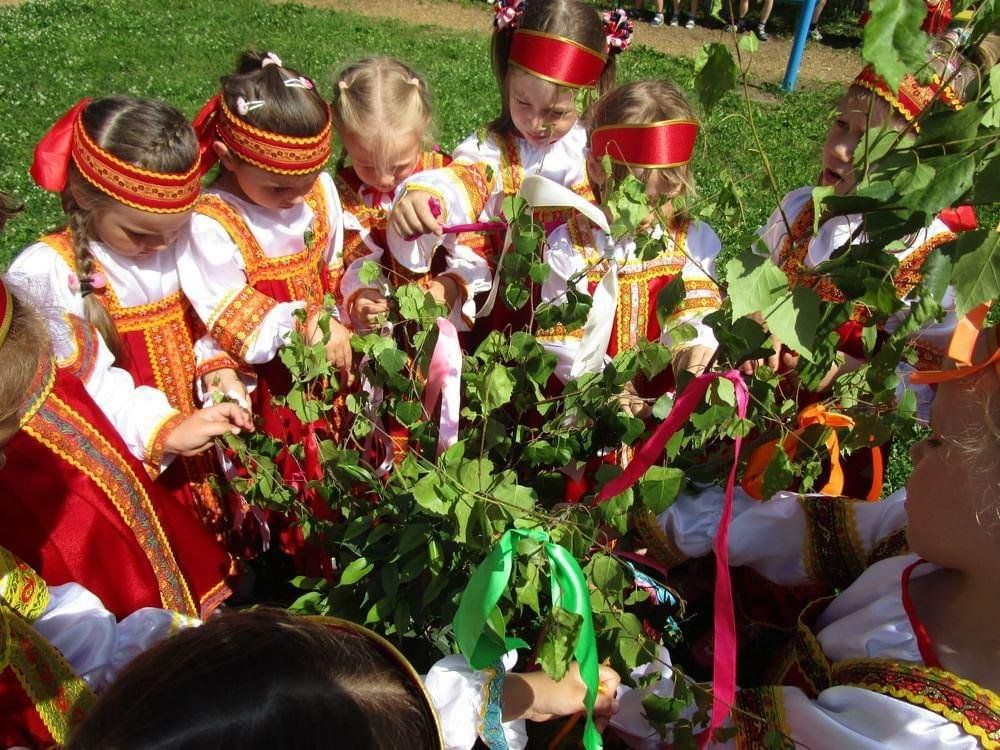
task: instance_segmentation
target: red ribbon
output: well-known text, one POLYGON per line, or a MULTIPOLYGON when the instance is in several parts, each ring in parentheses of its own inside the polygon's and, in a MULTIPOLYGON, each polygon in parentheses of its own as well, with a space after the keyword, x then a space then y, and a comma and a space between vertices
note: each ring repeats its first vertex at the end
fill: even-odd
POLYGON ((972 231, 978 228, 978 219, 974 208, 970 205, 962 205, 957 207, 944 209, 940 213, 938 218, 954 233, 960 233, 966 231, 972 231))
POLYGON ((50 192, 60 192, 66 187, 71 159, 74 125, 92 99, 83 98, 63 115, 49 130, 36 145, 32 164, 29 173, 37 185, 50 192))
MULTIPOLYGON (((709 727, 699 738, 699 746, 704 748, 710 740, 716 729, 720 728, 729 714, 735 698, 737 649, 734 608, 728 560, 728 536, 733 504, 735 481, 743 437, 736 436, 734 446, 734 457, 727 481, 722 512, 714 543, 716 570, 714 604, 713 703, 709 727)), ((662 455, 667 442, 687 421, 704 396, 712 381, 723 378, 734 384, 738 416, 742 419, 746 416, 749 393, 739 373, 732 370, 725 373, 707 373, 695 377, 677 398, 669 414, 635 455, 622 474, 604 486, 598 496, 598 502, 603 502, 633 486, 662 455)))
POLYGON ((699 127, 695 121, 674 119, 646 124, 618 124, 599 127, 591 134, 591 151, 595 158, 600 159, 607 155, 613 161, 635 167, 648 168, 660 168, 680 166, 689 162, 694 149, 699 127))
POLYGON ((218 156, 214 153, 213 142, 217 139, 217 125, 219 114, 219 102, 221 98, 221 94, 216 94, 208 100, 193 120, 192 125, 196 133, 199 144, 201 171, 204 176, 218 160, 218 156))
POLYGON ((569 39, 537 31, 518 29, 513 35, 508 61, 541 78, 560 85, 578 88, 594 86, 601 77, 608 60, 605 55, 569 39))

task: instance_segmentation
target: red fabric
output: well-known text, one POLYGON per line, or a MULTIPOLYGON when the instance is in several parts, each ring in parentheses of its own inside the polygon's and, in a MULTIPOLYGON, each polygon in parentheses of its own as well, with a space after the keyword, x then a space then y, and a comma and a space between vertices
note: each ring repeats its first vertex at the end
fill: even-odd
POLYGON ((21 746, 31 748, 45 748, 54 746, 54 741, 41 719, 32 701, 25 691, 12 668, 9 667, 0 671, 0 747, 4 748, 21 746))
POLYGON ((901 595, 903 606, 916 637, 919 651, 927 667, 943 668, 934 650, 932 641, 926 628, 917 615, 909 591, 910 578, 914 569, 918 566, 927 562, 924 559, 920 559, 908 566, 903 572, 901 579, 901 595))
POLYGON ((60 118, 41 139, 35 147, 33 160, 29 173, 35 182, 46 191, 61 192, 67 184, 69 166, 71 158, 74 127, 83 110, 90 102, 90 98, 83 98, 60 118))
MULTIPOLYGON (((103 489, 95 481, 24 431, 17 433, 5 447, 8 462, 0 474, 0 543, 36 570, 52 586, 75 581, 92 591, 118 619, 146 606, 162 607, 156 576, 145 553, 103 489)), ((229 559, 196 518, 149 480, 144 468, 131 455, 113 427, 76 378, 64 371, 57 371, 53 393, 99 431, 124 460, 147 493, 196 604, 217 590, 230 569, 229 559)))
POLYGON ((978 228, 978 219, 974 207, 970 205, 964 205, 956 207, 944 209, 939 215, 940 220, 953 232, 958 233, 966 231, 972 231, 978 228))
POLYGON ((660 168, 679 166, 690 162, 700 127, 696 122, 688 120, 671 120, 638 126, 634 125, 613 125, 596 128, 591 137, 591 151, 598 160, 607 155, 614 161, 637 167, 660 168))
POLYGON ((595 86, 608 62, 606 56, 567 39, 537 31, 517 29, 513 34, 508 60, 537 76, 555 83, 577 88, 595 86))

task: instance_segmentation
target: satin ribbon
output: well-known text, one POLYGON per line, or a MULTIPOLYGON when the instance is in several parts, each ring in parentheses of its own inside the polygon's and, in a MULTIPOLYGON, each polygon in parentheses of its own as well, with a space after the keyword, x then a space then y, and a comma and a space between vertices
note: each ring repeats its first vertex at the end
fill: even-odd
MULTIPOLYGON (((853 428, 855 424, 851 417, 830 411, 822 404, 817 403, 808 406, 799 412, 797 417, 798 429, 792 434, 787 436, 782 443, 783 450, 790 459, 795 456, 805 429, 813 424, 831 428, 824 443, 830 458, 828 481, 816 492, 821 495, 840 496, 843 492, 845 478, 840 459, 840 446, 836 428, 853 428)), ((779 441, 774 440, 761 445, 752 453, 745 469, 741 487, 754 499, 763 500, 763 483, 766 470, 776 452, 779 441)), ((883 481, 881 455, 877 449, 872 449, 873 471, 872 483, 865 499, 873 501, 880 497, 883 481)))
POLYGON ((523 640, 503 636, 498 640, 487 627, 487 622, 509 585, 518 543, 526 539, 542 545, 549 562, 551 596, 554 605, 579 616, 582 624, 572 653, 579 665, 581 678, 586 688, 584 703, 586 715, 583 743, 586 750, 597 750, 603 746, 602 739, 593 721, 593 711, 598 692, 599 678, 596 639, 590 603, 590 596, 585 577, 576 559, 563 547, 550 541, 549 535, 541 530, 508 529, 502 536, 495 547, 473 573, 461 597, 453 625, 458 645, 474 670, 481 670, 496 664, 508 650, 529 647, 523 640))
POLYGON ((430 417, 440 396, 441 403, 437 451, 439 455, 457 442, 461 394, 460 388, 462 363, 462 353, 456 328, 447 318, 439 317, 436 322, 438 333, 438 338, 430 361, 423 402, 424 410, 430 417))
POLYGON ((534 30, 518 29, 513 34, 507 62, 521 68, 535 76, 556 84, 576 88, 596 86, 607 64, 607 56, 569 39, 534 30))
POLYGON ((50 192, 60 192, 66 187, 71 159, 74 126, 81 113, 91 103, 91 98, 83 98, 63 115, 40 140, 34 150, 34 157, 29 173, 37 185, 50 192))
MULTIPOLYGON (((737 649, 734 608, 728 558, 728 538, 733 505, 735 481, 743 437, 737 436, 734 442, 734 459, 727 479, 723 508, 713 546, 716 565, 716 576, 714 596, 713 703, 709 727, 699 738, 699 747, 704 748, 729 715, 736 694, 736 665, 737 649)), ((677 397, 669 414, 637 452, 622 474, 604 486, 596 499, 599 504, 631 488, 662 455, 667 442, 687 421, 704 396, 713 380, 725 378, 734 384, 738 415, 741 419, 746 417, 749 393, 738 371, 732 370, 725 373, 706 373, 695 377, 677 397)))
POLYGON ((983 328, 991 303, 983 303, 958 321, 948 348, 948 357, 957 363, 957 367, 951 370, 933 371, 917 371, 910 375, 910 382, 921 384, 933 384, 968 377, 992 366, 1000 379, 1000 349, 996 340, 997 330, 993 330, 994 340, 986 343, 993 350, 985 361, 974 365, 972 361, 977 342, 984 333, 983 328))
POLYGON ((613 161, 638 168, 666 168, 684 165, 690 161, 695 145, 699 127, 694 120, 675 119, 645 124, 616 124, 599 127, 591 134, 591 152, 598 161, 606 155, 613 161))

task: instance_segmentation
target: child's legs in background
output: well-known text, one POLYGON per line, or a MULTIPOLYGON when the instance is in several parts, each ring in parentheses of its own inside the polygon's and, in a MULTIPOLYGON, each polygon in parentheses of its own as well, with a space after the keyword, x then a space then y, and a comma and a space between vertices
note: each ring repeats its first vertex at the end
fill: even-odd
POLYGON ((766 25, 773 8, 774 0, 763 0, 761 12, 759 20, 759 25, 766 25))

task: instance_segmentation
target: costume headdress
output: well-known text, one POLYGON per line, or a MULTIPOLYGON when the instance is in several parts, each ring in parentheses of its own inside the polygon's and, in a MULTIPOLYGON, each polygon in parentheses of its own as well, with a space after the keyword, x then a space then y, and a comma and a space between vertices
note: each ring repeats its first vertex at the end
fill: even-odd
POLYGON ((591 153, 599 160, 606 156, 615 162, 641 168, 660 168, 681 166, 690 162, 699 129, 698 124, 692 120, 674 119, 645 124, 613 124, 596 128, 591 135, 591 153))
POLYGON ((12 297, 7 287, 2 278, 0 278, 0 346, 2 346, 10 329, 13 315, 13 302, 12 297))
POLYGON ((966 316, 959 320, 951 339, 947 353, 950 360, 956 363, 955 368, 937 371, 920 371, 912 373, 909 378, 912 383, 932 384, 969 377, 991 368, 1000 379, 1000 327, 996 326, 984 328, 990 307, 989 303, 984 303, 969 312, 966 316), (987 352, 986 358, 978 363, 974 361, 977 345, 984 345, 987 352))
POLYGON ((67 186, 70 163, 74 164, 82 175, 89 183, 115 200, 137 209, 154 213, 181 213, 192 208, 200 192, 200 173, 197 163, 183 173, 163 173, 137 167, 115 156, 96 143, 83 125, 82 116, 91 99, 81 100, 53 125, 36 147, 30 173, 35 182, 44 189, 59 193, 67 186))

